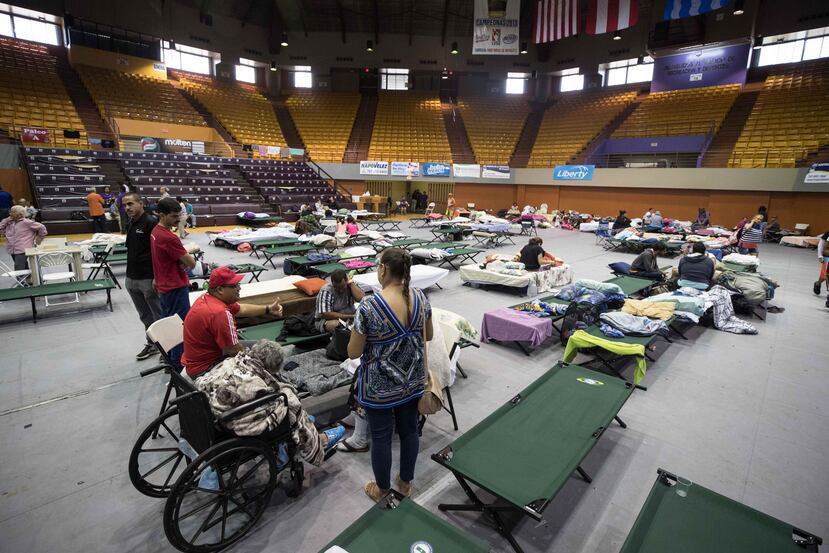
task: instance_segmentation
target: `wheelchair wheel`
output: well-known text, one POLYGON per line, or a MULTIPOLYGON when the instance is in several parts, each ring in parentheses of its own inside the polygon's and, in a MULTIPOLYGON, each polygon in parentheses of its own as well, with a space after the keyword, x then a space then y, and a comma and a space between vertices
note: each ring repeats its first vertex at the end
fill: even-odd
POLYGON ((277 463, 272 447, 262 441, 246 438, 234 438, 215 445, 201 454, 182 473, 173 487, 165 505, 164 518, 165 534, 172 545, 181 551, 190 552, 210 552, 222 549, 241 539, 257 522, 267 507, 277 482, 277 463))
POLYGON ((180 428, 178 416, 178 407, 174 406, 167 410, 145 428, 136 442, 130 455, 128 473, 133 486, 144 495, 160 498, 167 497, 172 486, 189 462, 178 448, 178 441, 180 437, 180 428))

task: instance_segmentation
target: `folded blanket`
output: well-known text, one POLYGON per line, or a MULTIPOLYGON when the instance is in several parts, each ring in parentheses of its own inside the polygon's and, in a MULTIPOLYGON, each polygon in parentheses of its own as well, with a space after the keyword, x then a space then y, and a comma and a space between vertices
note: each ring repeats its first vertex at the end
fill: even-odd
POLYGON ((669 319, 674 316, 675 304, 671 302, 656 302, 631 299, 627 299, 622 309, 625 313, 664 321, 669 319))
POLYGON ((575 282, 576 286, 602 292, 606 292, 625 295, 623 291, 617 284, 611 283, 601 282, 589 279, 580 279, 575 282))
POLYGON ((723 257, 723 261, 746 266, 755 266, 755 267, 759 265, 759 258, 755 256, 736 253, 732 253, 723 257))
POLYGON ((651 336, 655 334, 668 334, 668 328, 665 322, 660 320, 655 320, 642 316, 637 316, 622 312, 615 311, 600 314, 600 320, 623 332, 625 335, 636 336, 651 336))

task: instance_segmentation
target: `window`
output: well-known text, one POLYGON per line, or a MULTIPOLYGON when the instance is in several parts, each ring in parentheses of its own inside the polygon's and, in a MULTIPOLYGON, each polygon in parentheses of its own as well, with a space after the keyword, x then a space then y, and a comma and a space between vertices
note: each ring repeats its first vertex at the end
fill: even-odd
POLYGON ((515 94, 517 95, 524 94, 528 75, 526 73, 514 72, 507 72, 506 86, 505 90, 507 94, 515 94))
POLYGON ((253 61, 248 59, 240 58, 240 64, 235 66, 235 78, 237 81, 256 84, 256 72, 253 61))
POLYGON ((403 69, 381 68, 380 73, 381 77, 381 81, 380 85, 382 90, 408 90, 408 83, 409 69, 403 69))
POLYGON ((59 27, 56 23, 57 19, 51 15, 22 8, 8 6, 0 4, 0 9, 5 10, 0 15, 0 35, 53 45, 61 44, 59 27))
POLYGON ((294 88, 312 88, 312 79, 311 66, 296 66, 294 74, 294 88))
POLYGON ((168 68, 178 69, 190 72, 207 75, 211 75, 211 58, 214 54, 206 50, 176 44, 174 49, 170 48, 170 43, 167 41, 162 41, 162 60, 168 68))
POLYGON ((653 68, 654 66, 652 57, 644 57, 641 65, 637 58, 607 63, 607 75, 606 86, 612 86, 642 82, 647 82, 652 80, 653 68))
POLYGON ((582 90, 584 87, 584 75, 578 74, 574 74, 570 75, 562 76, 561 80, 560 91, 563 92, 578 90, 582 90))
POLYGON ((829 57, 829 26, 806 31, 802 31, 780 35, 764 37, 761 44, 755 47, 755 51, 760 50, 758 63, 760 67, 777 64, 790 63, 829 57))

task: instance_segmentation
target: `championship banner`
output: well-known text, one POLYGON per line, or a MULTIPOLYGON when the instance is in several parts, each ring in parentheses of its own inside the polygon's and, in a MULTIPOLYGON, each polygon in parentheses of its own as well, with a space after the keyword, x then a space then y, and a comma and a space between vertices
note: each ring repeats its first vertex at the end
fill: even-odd
POLYGON ((45 128, 31 127, 23 127, 21 130, 21 141, 25 143, 51 143, 51 138, 49 130, 45 128))
POLYGON ((389 163, 386 161, 360 161, 360 175, 389 175, 389 163))
POLYGON ((418 177, 420 173, 419 168, 419 164, 416 162, 391 162, 391 176, 418 177))
POLYGON ((733 84, 745 84, 750 47, 749 43, 689 51, 684 53, 662 56, 655 59, 651 88, 651 92, 656 92, 733 84))
POLYGON ((451 166, 446 163, 426 162, 422 164, 422 175, 425 177, 451 177, 451 166))
POLYGON ((473 35, 472 55, 519 55, 519 34, 520 0, 493 1, 485 0, 475 0, 474 8, 473 35), (493 7, 499 6, 503 9, 490 9, 491 4, 493 7))
POLYGON ((459 178, 480 178, 481 174, 481 166, 477 164, 453 164, 453 173, 454 177, 459 178))
POLYGON ((481 174, 482 178, 497 179, 509 179, 511 175, 511 170, 509 165, 483 165, 481 174))

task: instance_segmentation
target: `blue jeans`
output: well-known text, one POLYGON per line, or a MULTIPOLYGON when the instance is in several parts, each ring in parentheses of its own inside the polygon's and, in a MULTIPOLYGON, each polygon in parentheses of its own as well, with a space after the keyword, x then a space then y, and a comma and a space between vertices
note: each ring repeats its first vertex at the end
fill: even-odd
POLYGON ((395 428, 400 439, 400 479, 406 482, 412 481, 419 448, 418 421, 418 406, 419 398, 414 398, 408 402, 392 408, 380 409, 364 407, 371 432, 371 460, 376 484, 382 490, 387 490, 391 488, 390 476, 392 463, 391 454, 392 433, 395 428))
MULTIPOLYGON (((162 318, 178 314, 183 321, 190 309, 189 296, 189 287, 183 287, 159 294, 159 298, 162 318)), ((183 343, 170 350, 167 354, 172 366, 180 370, 182 367, 180 360, 183 352, 183 343)))

